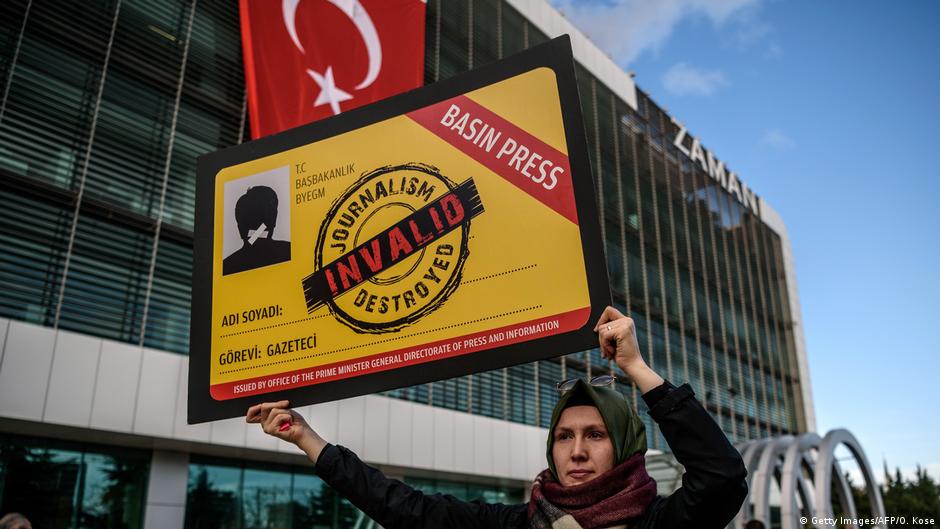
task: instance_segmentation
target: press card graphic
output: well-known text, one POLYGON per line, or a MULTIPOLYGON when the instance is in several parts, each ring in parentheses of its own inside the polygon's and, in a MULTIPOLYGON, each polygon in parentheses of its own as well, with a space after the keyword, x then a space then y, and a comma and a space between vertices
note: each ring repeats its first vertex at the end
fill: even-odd
POLYGON ((365 174, 335 201, 320 229, 315 252, 315 272, 303 280, 308 313, 314 313, 326 303, 338 319, 356 331, 376 333, 398 331, 438 308, 459 285, 464 264, 469 253, 470 220, 485 211, 472 178, 458 186, 431 166, 411 163, 380 168, 365 174))
MULTIPOLYGON (((485 370, 587 348, 596 343, 589 323, 610 299, 569 53, 565 68, 522 64, 512 68, 494 68, 474 81, 475 71, 446 89, 431 87, 309 127, 253 143, 263 146, 223 151, 203 175, 207 226, 197 223, 190 421, 243 414, 243 406, 273 392, 297 405, 335 399, 485 370)), ((557 41, 527 56, 559 62, 549 51, 567 44, 557 41)))

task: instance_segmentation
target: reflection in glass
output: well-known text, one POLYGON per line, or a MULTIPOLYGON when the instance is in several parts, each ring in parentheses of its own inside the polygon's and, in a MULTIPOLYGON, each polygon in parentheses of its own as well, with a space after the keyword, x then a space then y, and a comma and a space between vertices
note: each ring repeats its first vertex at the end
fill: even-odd
POLYGON ((291 474, 282 472, 246 469, 244 473, 242 504, 244 525, 244 529, 264 529, 278 527, 290 527, 291 474))
POLYGON ((197 456, 190 466, 184 528, 189 529, 320 529, 343 528, 358 526, 363 529, 372 525, 372 521, 312 474, 312 468, 270 465, 260 468, 256 465, 245 466, 243 462, 201 458, 197 456))
POLYGON ((335 515, 336 494, 316 476, 301 474, 295 474, 294 476, 291 500, 293 507, 293 522, 296 527, 305 527, 313 529, 328 529, 336 525, 337 521, 335 515))
POLYGON ((231 468, 206 465, 190 465, 185 522, 185 527, 193 529, 233 529, 237 527, 238 500, 240 488, 240 470, 231 468))
POLYGON ((0 434, 0 512, 14 511, 23 513, 35 527, 63 529, 137 529, 141 527, 150 457, 148 452, 128 449, 52 441, 43 439, 0 434))
POLYGON ((417 478, 405 478, 407 484, 427 494, 435 494, 450 495, 464 501, 482 500, 487 503, 499 503, 508 504, 521 503, 523 499, 523 490, 519 488, 494 485, 488 485, 441 480, 417 478))

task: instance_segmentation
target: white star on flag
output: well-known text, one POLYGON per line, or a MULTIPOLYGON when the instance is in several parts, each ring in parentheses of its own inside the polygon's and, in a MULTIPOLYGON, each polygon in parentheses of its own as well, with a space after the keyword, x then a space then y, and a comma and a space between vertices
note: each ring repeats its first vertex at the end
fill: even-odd
POLYGON ((336 87, 332 71, 332 66, 326 68, 324 75, 308 68, 307 72, 320 87, 321 91, 314 103, 315 107, 325 104, 329 104, 335 116, 340 113, 339 103, 353 98, 350 94, 336 87))

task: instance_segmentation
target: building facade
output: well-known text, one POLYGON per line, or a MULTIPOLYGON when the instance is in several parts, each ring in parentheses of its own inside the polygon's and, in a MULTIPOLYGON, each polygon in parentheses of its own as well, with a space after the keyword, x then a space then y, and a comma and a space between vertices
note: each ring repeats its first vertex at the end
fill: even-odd
MULTIPOLYGON (((236 420, 189 426, 185 422, 195 162, 198 155, 246 141, 248 128, 237 8, 223 0, 96 0, 78 3, 16 0, 0 5, 0 457, 0 511, 28 511, 36 527, 346 527, 362 521, 359 513, 322 483, 298 453, 236 420)), ((427 1, 425 77, 428 84, 493 61, 564 33, 571 34, 614 303, 637 321, 641 348, 650 366, 675 383, 689 382, 733 442, 816 430, 791 249, 782 218, 693 133, 666 112, 544 0, 427 1)), ((327 439, 349 446, 368 461, 420 488, 493 501, 523 501, 528 482, 544 465, 542 449, 559 379, 608 373, 614 368, 594 350, 301 410, 327 439)), ((651 454, 670 451, 631 383, 617 384, 645 419, 651 454)), ((651 466, 663 463, 661 488, 670 489, 669 459, 651 455, 651 466)))

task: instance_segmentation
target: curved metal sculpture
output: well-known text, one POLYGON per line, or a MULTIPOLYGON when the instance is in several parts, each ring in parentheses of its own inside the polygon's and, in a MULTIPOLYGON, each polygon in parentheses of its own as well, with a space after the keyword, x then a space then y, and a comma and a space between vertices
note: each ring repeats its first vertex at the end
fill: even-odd
MULTIPOLYGON (((836 481, 836 495, 841 511, 850 521, 858 517, 850 486, 835 455, 835 448, 845 444, 856 461, 865 481, 865 487, 872 509, 872 517, 883 518, 885 514, 882 497, 864 452, 855 437, 847 430, 838 429, 829 432, 822 438, 811 432, 796 437, 789 435, 746 442, 735 446, 741 453, 748 471, 749 495, 730 527, 742 529, 749 520, 760 520, 767 528, 771 527, 771 498, 772 486, 775 482, 780 491, 781 529, 798 529, 812 525, 817 529, 833 529, 824 520, 834 517, 833 498, 833 477, 836 481)), ((844 526, 859 529, 856 524, 844 526)))

